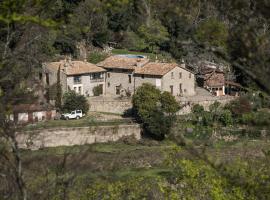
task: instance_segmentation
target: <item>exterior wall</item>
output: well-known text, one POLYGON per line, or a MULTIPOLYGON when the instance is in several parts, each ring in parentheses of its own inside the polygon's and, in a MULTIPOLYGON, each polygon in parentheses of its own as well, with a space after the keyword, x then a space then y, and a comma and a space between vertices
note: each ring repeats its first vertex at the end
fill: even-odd
POLYGON ((46 111, 40 111, 38 112, 33 112, 33 120, 35 121, 38 120, 36 121, 41 121, 46 119, 46 111))
POLYGON ((108 97, 104 98, 104 97, 99 98, 93 97, 88 98, 88 99, 90 107, 90 111, 93 112, 104 112, 113 113, 122 114, 127 110, 132 108, 132 104, 131 99, 114 99, 110 97, 108 97))
POLYGON ((134 81, 133 74, 131 70, 112 69, 107 71, 106 80, 106 95, 109 96, 115 96, 116 94, 116 87, 121 85, 121 87, 123 90, 130 91, 132 94, 134 91, 134 81), (131 83, 129 83, 129 75, 131 75, 131 83))
POLYGON ((21 123, 28 122, 28 113, 18 113, 18 122, 21 123))
POLYGON ((143 83, 149 83, 155 86, 159 89, 161 89, 162 83, 162 78, 158 76, 154 76, 144 75, 145 76, 139 75, 134 75, 135 87, 136 88, 140 87, 143 83))
POLYGON ((77 89, 76 93, 77 91, 78 93, 78 87, 81 87, 81 94, 85 95, 86 96, 94 96, 93 92, 93 88, 100 85, 101 83, 103 86, 103 94, 105 94, 105 75, 103 72, 103 77, 102 79, 98 79, 90 80, 90 78, 91 74, 77 75, 81 77, 81 82, 79 83, 74 83, 74 76, 68 76, 67 79, 67 84, 69 89, 74 90, 74 87, 76 87, 77 89))
POLYGON ((176 67, 165 75, 163 76, 162 81, 162 91, 166 91, 171 92, 171 90, 170 86, 173 86, 173 95, 176 96, 192 96, 196 94, 195 89, 195 75, 184 69, 179 67, 176 67), (182 84, 182 94, 180 91, 180 84, 182 84), (171 73, 173 73, 173 79, 171 74, 171 73), (180 73, 182 74, 180 79, 180 73), (191 76, 190 78, 188 77, 191 76))
MULTIPOLYGON (((46 66, 44 66, 43 69, 44 72, 42 76, 42 80, 44 85, 47 86, 51 86, 57 83, 57 72, 59 71, 55 71, 46 69, 46 66), (48 80, 49 82, 49 83, 47 82, 48 80)), ((67 78, 65 74, 65 72, 64 74, 62 70, 60 73, 60 80, 62 88, 63 93, 67 91, 68 87, 67 89, 67 78)))
POLYGON ((46 129, 34 131, 25 132, 21 132, 17 133, 16 138, 19 148, 26 149, 30 149, 35 150, 40 148, 49 147, 68 146, 89 144, 98 143, 102 143, 116 141, 123 137, 132 136, 139 140, 141 139, 141 129, 139 125, 135 124, 136 125, 130 125, 108 126, 85 127, 75 128, 64 128, 46 129))

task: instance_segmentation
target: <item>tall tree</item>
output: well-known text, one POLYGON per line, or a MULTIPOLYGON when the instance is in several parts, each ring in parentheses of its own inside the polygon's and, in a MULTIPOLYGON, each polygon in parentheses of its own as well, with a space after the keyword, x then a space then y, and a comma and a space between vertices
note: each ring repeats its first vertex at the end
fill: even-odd
POLYGON ((58 107, 58 110, 61 110, 62 106, 62 93, 61 78, 61 72, 60 65, 57 72, 57 78, 56 93, 56 100, 55 105, 57 109, 58 107))

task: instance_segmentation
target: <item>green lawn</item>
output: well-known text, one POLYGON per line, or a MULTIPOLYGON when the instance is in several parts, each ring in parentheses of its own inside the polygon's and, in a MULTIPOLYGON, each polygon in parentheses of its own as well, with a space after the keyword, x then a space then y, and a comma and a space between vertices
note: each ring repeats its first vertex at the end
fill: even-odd
POLYGON ((23 130, 28 130, 45 129, 50 128, 69 127, 79 127, 98 126, 114 126, 124 124, 131 124, 133 123, 131 119, 118 119, 107 121, 98 121, 94 118, 90 116, 87 116, 83 118, 78 120, 52 120, 43 122, 39 122, 35 124, 31 124, 26 126, 23 130))

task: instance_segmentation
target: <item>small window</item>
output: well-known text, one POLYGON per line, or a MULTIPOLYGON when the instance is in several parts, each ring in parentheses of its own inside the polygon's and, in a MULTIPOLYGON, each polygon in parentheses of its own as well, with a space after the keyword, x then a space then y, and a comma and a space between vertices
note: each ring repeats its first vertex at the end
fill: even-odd
POLYGON ((74 84, 82 83, 81 82, 81 76, 74 76, 73 80, 74 78, 74 84))
POLYGON ((81 87, 78 87, 78 93, 81 94, 82 92, 82 91, 81 87))
POLYGON ((80 113, 79 114, 83 112, 81 110, 77 110, 76 113, 80 113))
POLYGON ((182 72, 180 72, 179 75, 179 79, 182 79, 182 72))
POLYGON ((107 87, 110 87, 110 82, 108 82, 107 85, 107 87))
POLYGON ((116 95, 120 95, 120 86, 116 86, 116 95))
POLYGON ((182 83, 180 83, 179 86, 179 92, 182 93, 183 93, 182 88, 182 83))
POLYGON ((171 79, 174 79, 174 74, 175 73, 171 72, 171 79))
POLYGON ((185 88, 184 90, 185 94, 187 91, 185 88))
POLYGON ((110 78, 110 73, 107 73, 107 78, 110 78))
POLYGON ((146 78, 145 77, 143 73, 142 75, 142 79, 146 78))
POLYGON ((128 75, 129 83, 132 83, 131 75, 128 75))
POLYGON ((170 89, 170 91, 173 96, 173 86, 171 84, 170 89))
POLYGON ((191 73, 189 73, 189 77, 191 80, 191 73))
POLYGON ((72 111, 71 114, 75 114, 75 111, 72 111))

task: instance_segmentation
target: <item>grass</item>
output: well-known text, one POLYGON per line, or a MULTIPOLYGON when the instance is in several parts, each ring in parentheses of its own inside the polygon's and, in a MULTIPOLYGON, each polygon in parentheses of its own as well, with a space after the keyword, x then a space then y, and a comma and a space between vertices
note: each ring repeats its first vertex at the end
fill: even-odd
POLYGON ((23 130, 25 131, 30 130, 44 129, 53 128, 68 128, 77 127, 104 126, 115 126, 125 124, 131 124, 133 123, 131 119, 118 119, 106 121, 97 121, 92 117, 90 117, 88 116, 78 120, 52 120, 43 122, 39 122, 35 124, 31 124, 26 126, 23 130))

